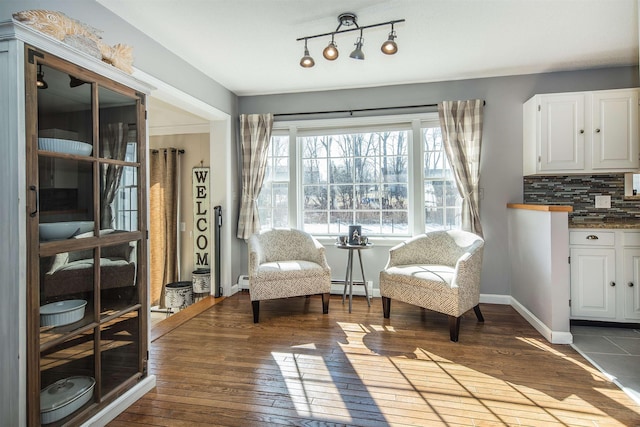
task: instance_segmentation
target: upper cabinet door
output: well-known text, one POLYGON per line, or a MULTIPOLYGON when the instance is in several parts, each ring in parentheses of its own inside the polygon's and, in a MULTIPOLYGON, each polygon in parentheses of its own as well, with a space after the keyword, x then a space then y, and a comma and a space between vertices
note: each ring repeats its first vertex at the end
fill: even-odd
POLYGON ((545 95, 540 97, 540 138, 539 171, 578 171, 584 169, 585 125, 585 95, 581 93, 545 95))
POLYGON ((623 168, 636 169, 640 167, 639 152, 640 152, 638 134, 638 92, 635 88, 628 90, 593 92, 593 124, 591 129, 593 142, 592 147, 592 169, 616 169, 623 168))

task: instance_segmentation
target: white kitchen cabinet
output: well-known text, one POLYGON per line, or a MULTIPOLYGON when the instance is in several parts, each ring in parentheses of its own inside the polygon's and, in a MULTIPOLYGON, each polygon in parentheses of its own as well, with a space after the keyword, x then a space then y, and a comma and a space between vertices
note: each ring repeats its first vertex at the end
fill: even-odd
POLYGON ((640 167, 640 143, 638 133, 638 88, 627 89, 553 94, 535 95, 523 105, 523 175, 600 173, 632 171, 640 167))
POLYGON ((586 128, 591 134, 591 167, 595 172, 601 170, 638 169, 640 162, 639 158, 640 148, 638 133, 638 89, 626 89, 624 90, 600 91, 592 93, 592 126, 586 128))
POLYGON ((637 287, 640 276, 640 233, 636 231, 588 229, 570 231, 571 297, 571 318, 575 319, 620 322, 632 322, 640 320, 640 292, 637 287))

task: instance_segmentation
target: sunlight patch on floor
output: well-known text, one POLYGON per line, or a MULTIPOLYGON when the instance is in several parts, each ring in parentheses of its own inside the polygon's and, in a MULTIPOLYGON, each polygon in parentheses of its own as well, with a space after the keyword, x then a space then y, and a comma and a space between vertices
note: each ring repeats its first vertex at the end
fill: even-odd
POLYGON ((344 403, 336 404, 335 400, 331 400, 331 408, 322 404, 322 398, 327 394, 340 396, 340 392, 334 383, 331 373, 327 368, 322 357, 304 354, 272 352, 273 358, 278 365, 292 401, 299 416, 318 418, 329 418, 333 415, 339 416, 342 421, 349 420, 349 412, 344 403), (306 362, 300 364, 299 359, 306 362))

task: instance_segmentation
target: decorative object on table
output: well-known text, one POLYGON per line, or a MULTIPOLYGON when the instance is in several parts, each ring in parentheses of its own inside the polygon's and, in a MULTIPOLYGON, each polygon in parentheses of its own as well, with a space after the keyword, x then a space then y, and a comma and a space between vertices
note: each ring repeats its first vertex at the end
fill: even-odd
POLYGON ((362 234, 359 238, 359 244, 364 246, 368 245, 368 237, 366 236, 362 236, 362 234))
POLYGON ((87 302, 86 300, 76 299, 78 300, 67 300, 50 303, 40 307, 40 325, 56 327, 74 323, 83 319, 87 302))
POLYGON ((360 225, 350 225, 349 228, 349 238, 348 243, 351 245, 360 245, 361 227, 360 225))
POLYGON ((382 299, 384 318, 390 318, 390 305, 392 299, 448 315, 449 319, 450 339, 454 342, 458 341, 461 316, 473 308, 479 323, 484 321, 479 305, 480 285, 484 240, 476 234, 461 230, 427 232, 409 239, 389 249, 389 258, 384 270, 380 272, 379 280, 382 299))
POLYGON ((336 240, 338 245, 347 245, 349 239, 347 235, 340 235, 342 236, 338 236, 336 240))
POLYGON ((132 74, 133 52, 131 46, 120 44, 110 46, 103 42, 99 34, 101 31, 75 20, 60 12, 47 10, 35 9, 17 12, 12 15, 14 19, 42 33, 61 41, 66 44, 115 67, 129 74, 132 74))
POLYGON ((61 379, 41 390, 40 397, 40 410, 41 424, 48 424, 59 420, 71 414, 79 409, 92 399, 95 383, 95 379, 87 376, 73 376, 67 378, 61 379))

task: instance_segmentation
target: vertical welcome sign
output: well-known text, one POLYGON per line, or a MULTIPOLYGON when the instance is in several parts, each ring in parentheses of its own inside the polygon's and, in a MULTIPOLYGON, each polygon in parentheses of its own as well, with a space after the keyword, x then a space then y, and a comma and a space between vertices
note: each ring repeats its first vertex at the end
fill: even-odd
POLYGON ((193 175, 192 179, 193 187, 194 215, 194 230, 193 234, 194 248, 194 261, 195 267, 209 267, 210 264, 209 259, 211 235, 210 206, 209 192, 210 186, 209 167, 195 167, 193 170, 193 175))

